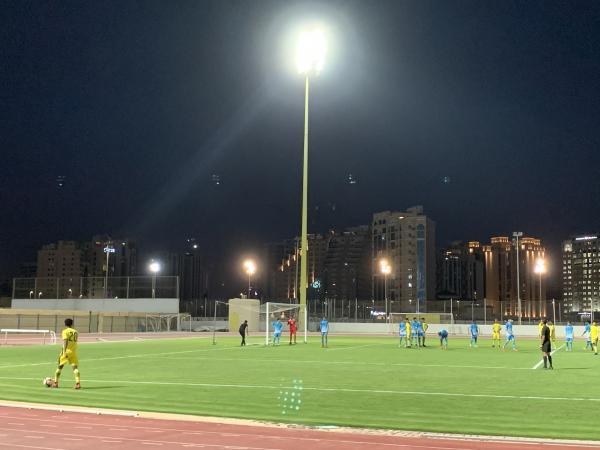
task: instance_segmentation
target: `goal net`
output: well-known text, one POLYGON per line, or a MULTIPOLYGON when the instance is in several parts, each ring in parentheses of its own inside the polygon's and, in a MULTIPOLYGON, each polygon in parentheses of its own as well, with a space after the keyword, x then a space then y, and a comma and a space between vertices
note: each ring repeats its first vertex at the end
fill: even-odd
POLYGON ((164 332, 181 331, 181 321, 187 321, 191 323, 191 316, 188 314, 146 314, 145 319, 145 332, 164 332))
POLYGON ((57 340, 55 331, 51 330, 33 329, 18 329, 2 328, 0 332, 2 336, 2 345, 26 345, 49 344, 56 344, 57 340))
POLYGON ((289 329, 288 320, 293 317, 296 320, 297 332, 303 334, 303 340, 306 344, 307 338, 307 322, 306 309, 299 304, 274 303, 268 302, 260 306, 260 323, 264 324, 265 330, 265 345, 269 345, 272 340, 274 332, 274 324, 279 320, 282 325, 282 336, 286 334, 289 338, 289 329))

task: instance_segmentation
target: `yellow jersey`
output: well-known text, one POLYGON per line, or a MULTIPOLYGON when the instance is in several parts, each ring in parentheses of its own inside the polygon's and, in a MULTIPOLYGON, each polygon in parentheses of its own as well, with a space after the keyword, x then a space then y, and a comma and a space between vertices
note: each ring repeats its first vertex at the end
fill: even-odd
POLYGON ((493 326, 493 330, 492 328, 493 334, 500 334, 500 333, 502 326, 502 325, 498 323, 494 323, 493 326))
POLYGON ((556 338, 555 333, 555 326, 553 324, 548 326, 550 330, 550 338, 553 342, 556 338))
POLYGON ((426 322, 422 322, 421 325, 423 332, 426 332, 428 328, 428 324, 426 322))
POLYGON ((592 341, 594 341, 598 340, 599 332, 599 327, 596 325, 592 325, 590 329, 590 336, 592 341))
POLYGON ((542 321, 540 321, 538 325, 538 335, 540 338, 542 334, 542 330, 544 326, 544 325, 542 321))
POLYGON ((407 336, 411 337, 411 328, 410 321, 406 321, 406 330, 407 336))
POLYGON ((62 332, 62 338, 63 342, 67 340, 67 344, 66 348, 67 352, 71 352, 76 353, 77 349, 78 331, 73 328, 69 327, 70 328, 65 328, 62 332))

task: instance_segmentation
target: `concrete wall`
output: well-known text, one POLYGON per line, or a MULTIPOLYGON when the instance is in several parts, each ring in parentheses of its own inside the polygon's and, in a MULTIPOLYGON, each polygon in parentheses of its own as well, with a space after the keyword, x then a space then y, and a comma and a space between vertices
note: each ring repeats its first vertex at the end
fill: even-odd
POLYGON ((179 313, 179 300, 175 298, 161 299, 142 298, 136 299, 92 299, 68 298, 66 299, 13 299, 11 304, 12 308, 46 310, 69 310, 103 312, 129 312, 152 313, 179 313))
MULTIPOLYGON (((398 324, 372 323, 342 323, 330 322, 330 333, 356 333, 358 334, 363 333, 367 334, 372 333, 391 334, 398 335, 398 324)), ((469 324, 458 324, 452 325, 446 324, 442 325, 438 324, 430 324, 426 335, 436 335, 439 330, 443 328, 449 331, 451 335, 461 336, 469 336, 469 324)), ((513 329, 516 337, 538 337, 538 325, 514 325, 513 329)), ((481 336, 491 336, 492 330, 492 325, 479 325, 481 336)), ((561 339, 565 337, 564 326, 556 327, 556 335, 557 339, 561 339)), ((574 326, 575 338, 582 336, 584 326, 574 326)), ((502 338, 505 338, 504 326, 501 333, 502 338)))

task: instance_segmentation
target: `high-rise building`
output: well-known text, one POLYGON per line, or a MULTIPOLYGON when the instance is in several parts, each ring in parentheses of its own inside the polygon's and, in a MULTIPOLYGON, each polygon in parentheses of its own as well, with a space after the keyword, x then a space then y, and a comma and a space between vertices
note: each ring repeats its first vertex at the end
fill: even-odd
POLYGON ((79 292, 81 277, 85 275, 86 265, 85 252, 80 243, 73 241, 59 241, 56 243, 48 244, 43 246, 38 252, 37 265, 37 280, 35 286, 35 292, 31 293, 38 298, 51 298, 68 297, 74 292, 79 292))
POLYGON ((372 261, 373 299, 382 305, 387 297, 390 312, 426 311, 426 300, 435 299, 436 281, 435 227, 435 222, 424 215, 422 206, 415 206, 403 211, 386 211, 373 214, 372 226, 372 261), (380 262, 385 259, 390 267, 390 272, 387 276, 380 272, 380 262))
POLYGON ((370 227, 366 225, 347 229, 341 232, 332 232, 330 238, 325 260, 325 268, 323 276, 324 295, 326 299, 347 300, 365 300, 370 299, 371 291, 371 283, 370 270, 371 264, 370 227))
POLYGON ((455 299, 474 300, 483 299, 485 295, 485 264, 483 251, 479 242, 475 241, 471 241, 467 243, 457 241, 441 251, 438 256, 438 273, 437 277, 438 285, 438 294, 455 299))
POLYGON ((487 304, 499 318, 505 315, 514 317, 518 316, 518 300, 517 289, 520 290, 521 309, 523 318, 536 318, 545 317, 547 313, 545 297, 546 284, 543 279, 535 270, 537 261, 545 259, 545 250, 539 239, 528 237, 519 238, 519 249, 518 274, 517 270, 517 255, 516 242, 505 236, 491 237, 491 243, 484 246, 486 279, 485 280, 487 304), (517 282, 517 275, 519 279, 519 286, 517 282))
MULTIPOLYGON (((371 296, 371 261, 370 230, 369 226, 359 226, 340 231, 331 231, 326 234, 312 234, 308 236, 308 298, 314 300, 334 299, 339 300, 369 300, 371 296)), ((263 256, 263 261, 269 269, 263 277, 265 297, 272 300, 284 300, 296 298, 299 284, 298 239, 294 238, 277 243, 271 243, 266 246, 263 256)))
POLYGON ((563 282, 563 290, 562 309, 565 314, 587 312, 600 310, 600 241, 598 235, 585 235, 572 238, 563 242, 562 249, 563 262, 562 266, 563 282))

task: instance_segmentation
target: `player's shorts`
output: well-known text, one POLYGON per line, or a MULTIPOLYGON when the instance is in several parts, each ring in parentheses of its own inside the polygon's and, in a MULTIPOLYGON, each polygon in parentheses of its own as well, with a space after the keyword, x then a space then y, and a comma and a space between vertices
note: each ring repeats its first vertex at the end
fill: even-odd
POLYGON ((477 340, 478 336, 479 335, 473 335, 472 333, 471 337, 472 339, 477 340))
POLYGON ((290 334, 293 335, 297 334, 297 330, 295 329, 290 329, 290 334))
POLYGON ((499 340, 500 338, 500 333, 493 333, 492 335, 492 339, 497 340, 495 339, 499 340))
POLYGON ((551 342, 549 341, 547 341, 542 344, 542 351, 545 353, 550 353, 551 351, 551 342))
POLYGON ((326 336, 328 332, 326 331, 321 331, 321 335, 324 336, 326 336))
POLYGON ((274 337, 279 337, 281 336, 281 332, 274 332, 274 337))
POLYGON ((424 336, 424 332, 423 331, 419 331, 418 334, 419 337, 423 337, 424 336))
POLYGON ((67 363, 73 365, 78 365, 78 358, 77 353, 67 349, 66 353, 61 353, 59 356, 58 361, 58 365, 63 366, 67 364, 67 363))
POLYGON ((400 332, 399 335, 401 337, 406 337, 406 332, 404 331, 405 332, 400 332))
POLYGON ((513 340, 515 339, 514 335, 507 335, 506 340, 509 341, 513 340))
POLYGON ((567 337, 566 340, 566 342, 573 342, 573 337, 567 337))

